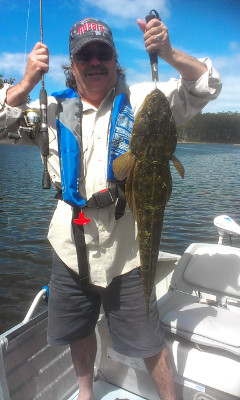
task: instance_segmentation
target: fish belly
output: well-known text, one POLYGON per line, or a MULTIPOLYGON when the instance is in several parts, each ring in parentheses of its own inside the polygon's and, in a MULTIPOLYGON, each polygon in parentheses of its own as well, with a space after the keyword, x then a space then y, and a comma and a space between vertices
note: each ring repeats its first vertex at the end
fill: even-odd
POLYGON ((134 202, 138 231, 138 236, 142 278, 145 296, 148 304, 153 287, 156 267, 158 258, 163 221, 165 206, 171 194, 171 178, 169 162, 164 163, 156 162, 148 162, 144 160, 136 163, 133 176, 132 187, 134 198, 134 202))

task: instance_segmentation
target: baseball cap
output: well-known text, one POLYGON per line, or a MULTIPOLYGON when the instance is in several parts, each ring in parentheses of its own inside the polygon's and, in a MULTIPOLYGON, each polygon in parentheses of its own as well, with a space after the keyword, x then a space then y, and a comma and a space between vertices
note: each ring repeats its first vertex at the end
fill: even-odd
POLYGON ((69 46, 70 56, 72 56, 78 52, 82 48, 87 44, 93 41, 99 41, 105 43, 111 47, 115 52, 115 46, 113 41, 112 32, 107 24, 97 19, 93 18, 86 18, 78 22, 73 25, 70 31, 69 46))

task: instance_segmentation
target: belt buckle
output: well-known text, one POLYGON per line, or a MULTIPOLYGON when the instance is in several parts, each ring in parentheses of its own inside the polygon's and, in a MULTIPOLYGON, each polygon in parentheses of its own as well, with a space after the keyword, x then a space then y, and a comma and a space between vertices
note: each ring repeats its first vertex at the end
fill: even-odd
POLYGON ((98 208, 102 208, 109 205, 113 204, 115 201, 109 189, 107 188, 93 194, 92 196, 94 199, 96 203, 96 207, 98 208))

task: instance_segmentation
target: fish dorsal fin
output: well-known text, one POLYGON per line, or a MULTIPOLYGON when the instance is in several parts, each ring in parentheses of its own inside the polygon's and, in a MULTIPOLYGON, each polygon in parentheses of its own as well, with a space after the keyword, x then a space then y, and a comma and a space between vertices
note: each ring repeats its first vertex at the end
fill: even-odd
POLYGON ((113 171, 115 176, 118 180, 122 180, 128 177, 129 174, 134 164, 135 160, 135 158, 133 154, 129 151, 127 151, 127 152, 116 158, 113 163, 113 171))
POLYGON ((181 177, 182 178, 184 178, 184 171, 185 173, 183 165, 181 163, 175 155, 172 155, 171 159, 177 171, 181 177))

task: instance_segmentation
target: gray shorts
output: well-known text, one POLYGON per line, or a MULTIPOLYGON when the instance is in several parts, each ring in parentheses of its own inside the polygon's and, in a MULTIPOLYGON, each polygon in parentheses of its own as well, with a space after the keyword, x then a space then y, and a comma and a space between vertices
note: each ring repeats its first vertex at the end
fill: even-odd
POLYGON ((64 345, 69 344, 74 341, 82 339, 90 335, 94 330, 99 317, 100 307, 102 303, 107 320, 114 350, 122 354, 133 357, 146 358, 156 354, 161 351, 163 344, 163 334, 161 328, 155 293, 152 294, 150 301, 150 314, 148 319, 146 313, 146 307, 139 267, 126 274, 116 277, 107 288, 103 288, 91 285, 82 291, 80 288, 78 275, 68 268, 54 252, 53 255, 53 268, 49 293, 48 314, 48 342, 52 345, 64 345))

